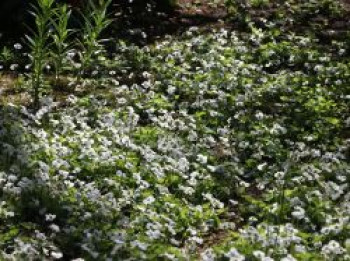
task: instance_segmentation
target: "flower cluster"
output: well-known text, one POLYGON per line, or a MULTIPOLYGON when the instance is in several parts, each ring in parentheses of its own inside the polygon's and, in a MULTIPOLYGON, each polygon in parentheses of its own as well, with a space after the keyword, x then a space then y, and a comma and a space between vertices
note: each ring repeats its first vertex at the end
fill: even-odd
POLYGON ((119 73, 129 74, 130 67, 121 72, 116 69, 99 82, 95 93, 68 96, 58 102, 47 96, 40 111, 33 113, 24 106, 5 104, 0 111, 0 222, 5 225, 0 228, 0 258, 11 260, 59 259, 70 260, 338 260, 349 260, 350 209, 349 126, 349 102, 350 70, 349 63, 335 55, 339 51, 334 43, 328 52, 312 38, 294 35, 276 37, 273 32, 260 30, 248 35, 224 29, 218 29, 205 33, 194 27, 177 38, 170 38, 157 42, 150 48, 141 48, 132 51, 148 60, 137 79, 129 75, 123 75, 129 82, 120 82, 115 79, 119 73))

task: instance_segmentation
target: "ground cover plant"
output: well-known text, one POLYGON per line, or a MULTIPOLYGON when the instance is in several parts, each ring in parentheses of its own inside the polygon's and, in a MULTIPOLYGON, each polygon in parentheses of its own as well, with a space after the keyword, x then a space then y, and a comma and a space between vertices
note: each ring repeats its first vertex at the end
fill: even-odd
MULTIPOLYGON (((68 7, 55 5, 49 0, 39 0, 45 6, 34 13, 39 14, 48 6, 52 16, 37 23, 44 33, 36 40, 24 43, 1 47, 0 101, 0 260, 314 260, 350 260, 350 33, 345 29, 334 30, 329 21, 346 22, 349 16, 345 3, 329 1, 286 1, 283 6, 276 1, 233 1, 219 2, 209 8, 228 8, 226 18, 209 26, 193 26, 176 35, 168 35, 142 46, 108 34, 107 26, 111 23, 104 1, 84 18, 81 30, 68 28, 70 16, 68 7), (107 33, 108 43, 100 41, 107 33)), ((204 0, 194 7, 187 1, 178 1, 191 10, 207 5, 204 0)))

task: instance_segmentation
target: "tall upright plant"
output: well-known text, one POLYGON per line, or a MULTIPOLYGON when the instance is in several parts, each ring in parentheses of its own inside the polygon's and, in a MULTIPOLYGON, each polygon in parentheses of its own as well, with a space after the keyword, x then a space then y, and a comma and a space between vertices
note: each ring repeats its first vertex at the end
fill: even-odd
POLYGON ((49 58, 49 52, 50 27, 52 18, 54 15, 54 7, 53 9, 54 0, 37 0, 37 6, 32 6, 33 10, 31 12, 35 19, 36 30, 32 30, 32 34, 26 36, 30 50, 31 50, 30 55, 32 62, 32 72, 31 79, 32 83, 33 99, 33 106, 36 111, 40 106, 40 91, 43 82, 42 77, 44 68, 49 58))
POLYGON ((51 57, 52 57, 55 69, 55 85, 57 85, 60 77, 63 71, 64 61, 66 57, 68 52, 71 50, 72 46, 68 38, 69 38, 73 30, 68 28, 69 20, 72 12, 67 8, 69 7, 65 4, 58 7, 54 10, 55 17, 51 20, 54 31, 51 36, 52 37, 53 47, 51 51, 51 57))
POLYGON ((77 42, 82 50, 80 60, 81 58, 81 65, 80 69, 78 73, 78 84, 81 80, 81 77, 85 74, 87 69, 92 65, 94 55, 103 49, 101 44, 105 39, 100 39, 101 33, 109 26, 112 21, 108 15, 107 10, 112 1, 113 0, 99 0, 96 5, 93 0, 89 0, 88 8, 82 13, 83 19, 82 38, 77 42))

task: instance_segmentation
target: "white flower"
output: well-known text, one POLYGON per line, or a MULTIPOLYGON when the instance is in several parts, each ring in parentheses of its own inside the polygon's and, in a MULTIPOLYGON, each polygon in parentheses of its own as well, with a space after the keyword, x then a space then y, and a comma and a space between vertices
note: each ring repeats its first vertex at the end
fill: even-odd
POLYGON ((54 232, 59 232, 60 230, 59 226, 55 224, 52 224, 48 227, 54 232))
POLYGON ((147 34, 145 32, 141 32, 141 34, 142 38, 146 39, 147 38, 147 34))
POLYGON ((305 216, 305 211, 302 207, 296 206, 294 211, 291 213, 293 217, 299 220, 303 219, 305 216))
POLYGON ((168 241, 170 241, 170 243, 176 246, 178 246, 182 243, 181 242, 173 238, 172 238, 168 241))
POLYGON ((71 59, 74 58, 75 54, 75 52, 71 51, 69 51, 69 53, 68 51, 66 55, 67 59, 71 59))
POLYGON ((267 165, 267 163, 265 162, 263 163, 258 165, 257 168, 259 171, 260 171, 264 170, 267 165))
POLYGON ((159 239, 162 235, 162 233, 157 229, 153 229, 155 230, 149 230, 145 233, 149 236, 149 238, 153 240, 155 239, 159 239))
POLYGON ((133 247, 137 247, 142 250, 144 251, 147 250, 147 249, 149 245, 145 243, 143 243, 139 241, 135 240, 136 241, 131 242, 131 244, 133 247))
POLYGON ((17 64, 11 64, 10 66, 10 70, 14 71, 15 70, 20 66, 17 64))
POLYGON ((175 93, 176 89, 177 88, 173 86, 169 86, 167 90, 167 92, 169 95, 173 95, 175 93))
POLYGON ((294 248, 295 252, 300 253, 305 253, 306 251, 306 250, 305 246, 297 244, 294 248))
POLYGON ((257 250, 253 252, 253 254, 256 258, 261 259, 264 257, 265 257, 265 253, 259 250, 257 250))
POLYGON ((179 189, 183 191, 186 195, 191 195, 195 193, 195 191, 192 187, 179 185, 179 189))
POLYGON ((291 255, 287 255, 287 256, 281 259, 281 261, 296 261, 296 259, 291 255))
POLYGON ((56 215, 52 214, 46 214, 45 216, 45 220, 49 222, 53 221, 56 217, 56 215))
POLYGON ((274 175, 275 178, 279 180, 283 179, 285 175, 285 173, 280 171, 281 172, 276 172, 274 175))
POLYGON ((24 47, 19 43, 16 43, 15 45, 14 43, 14 47, 16 50, 20 50, 24 47))
POLYGON ((256 119, 258 120, 262 120, 264 118, 264 114, 260 111, 258 111, 255 115, 256 119))
POLYGON ((151 196, 147 197, 147 198, 143 200, 143 204, 147 205, 152 204, 155 200, 156 199, 152 196, 151 196))
POLYGON ((213 250, 209 248, 210 249, 205 250, 201 255, 201 260, 206 261, 214 261, 216 257, 216 256, 213 250))
POLYGON ((331 240, 328 244, 322 247, 322 254, 327 256, 340 255, 344 253, 345 251, 345 249, 341 247, 341 246, 337 241, 333 240, 331 240))
POLYGON ((343 55, 346 51, 346 50, 342 48, 340 49, 339 49, 338 53, 339 55, 343 55))
POLYGON ((53 257, 55 259, 61 259, 63 256, 64 255, 60 252, 52 251, 51 253, 51 257, 53 257))
POLYGON ((203 243, 203 239, 199 237, 195 236, 194 236, 189 239, 198 244, 202 244, 203 243))
POLYGON ((208 157, 204 155, 200 154, 198 154, 197 157, 197 161, 202 164, 206 164, 208 159, 208 157))
POLYGON ((241 261, 245 260, 245 257, 238 252, 233 246, 225 255, 225 257, 229 258, 230 261, 241 261))

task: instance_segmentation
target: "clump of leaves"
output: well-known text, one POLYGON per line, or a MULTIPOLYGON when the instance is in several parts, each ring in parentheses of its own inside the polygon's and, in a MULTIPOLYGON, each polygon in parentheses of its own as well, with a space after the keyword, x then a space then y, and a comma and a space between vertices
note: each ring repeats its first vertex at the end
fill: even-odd
POLYGON ((84 22, 82 30, 82 39, 78 40, 78 44, 82 51, 80 57, 81 61, 81 65, 80 69, 78 73, 78 82, 80 82, 81 78, 85 74, 87 69, 92 66, 93 60, 93 56, 99 54, 103 49, 101 43, 107 40, 103 39, 100 39, 101 34, 109 25, 113 21, 108 16, 107 10, 112 1, 110 0, 105 1, 101 1, 97 4, 90 0, 86 12, 82 14, 84 22))

